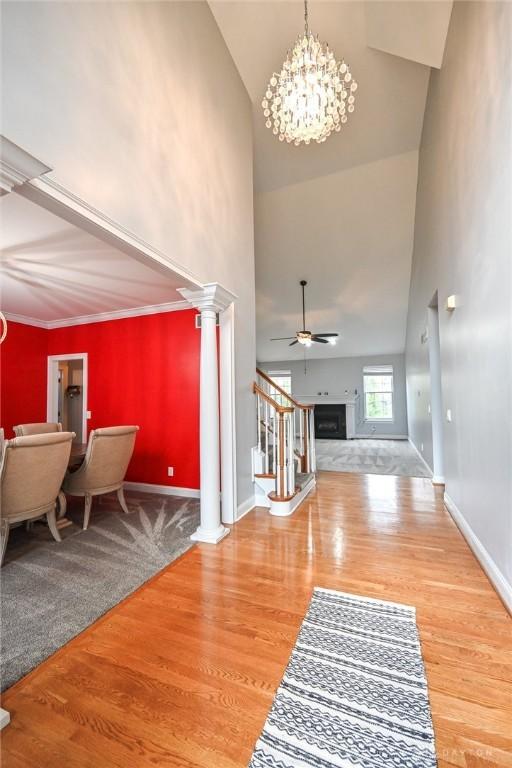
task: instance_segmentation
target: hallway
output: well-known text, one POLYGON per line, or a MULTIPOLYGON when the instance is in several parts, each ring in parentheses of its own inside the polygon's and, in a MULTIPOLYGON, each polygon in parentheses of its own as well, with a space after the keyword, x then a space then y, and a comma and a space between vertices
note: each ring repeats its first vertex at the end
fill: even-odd
POLYGON ((512 766, 510 618, 444 508, 438 491, 425 479, 320 472, 318 486, 292 518, 276 518, 259 509, 246 516, 219 547, 196 546, 6 693, 5 705, 13 714, 11 726, 2 735, 5 768, 56 766, 198 766, 206 768, 239 768, 246 766, 281 678, 314 585, 415 605, 428 680, 440 768, 455 766, 470 768, 512 766))

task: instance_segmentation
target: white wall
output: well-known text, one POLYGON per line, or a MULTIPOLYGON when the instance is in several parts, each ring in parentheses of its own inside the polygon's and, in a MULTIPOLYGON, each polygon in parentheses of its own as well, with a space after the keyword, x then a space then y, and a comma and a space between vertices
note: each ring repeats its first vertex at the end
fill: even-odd
POLYGON ((2 4, 3 100, 2 133, 53 169, 51 177, 82 199, 182 265, 204 282, 218 281, 239 296, 236 308, 237 465, 240 503, 251 494, 250 446, 256 442, 250 386, 254 376, 255 346, 252 166, 252 122, 250 101, 206 2, 83 2, 11 2, 2 4))
POLYGON ((452 410, 453 422, 444 422, 444 465, 447 493, 461 514, 462 524, 483 558, 488 553, 496 582, 512 584, 512 397, 511 343, 512 335, 511 235, 512 191, 512 72, 510 46, 512 35, 512 5, 508 3, 454 2, 443 67, 439 72, 432 71, 420 155, 413 264, 407 334, 407 363, 409 432, 417 447, 423 441, 427 462, 432 462, 431 424, 427 409, 430 398, 428 347, 419 340, 427 321, 427 307, 437 289, 439 293, 443 408, 452 410), (457 294, 459 307, 450 315, 444 308, 448 294, 457 294))
POLYGON ((362 435, 370 435, 374 426, 376 436, 396 435, 407 436, 406 386, 405 377, 405 364, 404 355, 376 355, 365 357, 351 357, 307 360, 306 373, 303 361, 260 362, 259 367, 265 371, 289 370, 292 374, 292 395, 300 401, 302 397, 317 396, 319 392, 331 395, 344 395, 346 389, 350 394, 357 390, 360 395, 360 408, 356 418, 356 433, 362 435), (363 393, 363 367, 369 365, 392 365, 394 373, 394 419, 392 423, 365 423, 364 417, 362 391, 363 393))
MULTIPOLYGON (((308 280, 306 291, 307 327, 314 332, 336 332, 340 334, 337 347, 326 349, 317 344, 309 350, 310 358, 403 353, 412 255, 418 151, 410 151, 258 195, 255 199, 258 360, 278 360, 285 352, 293 359, 300 359, 300 350, 288 350, 285 342, 271 342, 270 338, 291 336, 302 325, 300 279, 308 280)), ((301 163, 302 152, 298 152, 297 163, 301 163)))

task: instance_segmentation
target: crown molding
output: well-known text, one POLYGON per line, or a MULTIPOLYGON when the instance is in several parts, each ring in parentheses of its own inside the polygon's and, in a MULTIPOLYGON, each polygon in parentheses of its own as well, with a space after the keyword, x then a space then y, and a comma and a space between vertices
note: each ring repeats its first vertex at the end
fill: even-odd
POLYGON ((11 321, 48 329, 93 323, 172 311, 189 310, 192 304, 182 291, 217 297, 219 311, 226 308, 236 297, 214 282, 205 286, 195 275, 172 260, 169 256, 155 248, 47 176, 42 176, 52 169, 23 150, 4 136, 0 135, 0 194, 5 194, 18 187, 17 192, 33 202, 41 206, 146 264, 167 273, 171 272, 183 282, 184 288, 177 291, 183 295, 183 300, 156 305, 151 305, 109 312, 46 321, 13 313, 5 313, 6 318, 11 321))
POLYGON ((59 328, 103 322, 144 316, 149 315, 179 311, 190 310, 191 308, 190 304, 184 300, 178 300, 178 301, 154 305, 149 305, 133 308, 72 317, 46 321, 13 313, 4 312, 5 318, 9 321, 37 327, 49 330, 59 328))
POLYGON ((203 284, 198 277, 171 259, 168 255, 152 246, 65 188, 49 177, 38 177, 30 180, 20 191, 23 196, 73 224, 143 262, 162 269, 167 273, 171 271, 182 280, 184 285, 193 290, 201 288, 203 284))
POLYGON ((221 312, 228 308, 237 298, 235 294, 228 290, 218 283, 207 283, 200 290, 178 289, 179 292, 189 304, 200 311, 210 310, 216 312, 221 312))
POLYGON ((8 194, 16 187, 20 186, 28 181, 51 171, 51 168, 38 160, 21 148, 2 135, 0 135, 0 194, 8 194))
POLYGON ((26 325, 28 325, 44 329, 48 329, 48 325, 47 321, 40 320, 35 318, 25 316, 19 314, 6 312, 4 311, 3 313, 6 320, 10 322, 14 322, 26 325))

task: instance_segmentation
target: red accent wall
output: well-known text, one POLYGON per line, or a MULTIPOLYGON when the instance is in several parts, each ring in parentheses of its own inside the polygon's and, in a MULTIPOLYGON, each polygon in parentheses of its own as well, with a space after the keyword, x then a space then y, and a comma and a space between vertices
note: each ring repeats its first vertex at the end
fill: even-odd
POLYGON ((8 335, 0 347, 0 424, 4 429, 6 438, 15 437, 11 427, 20 423, 46 421, 47 397, 47 330, 18 323, 8 322, 8 335))
MULTIPOLYGON (((18 416, 14 422, 46 419, 46 356, 88 352, 88 409, 92 414, 87 429, 124 424, 138 424, 140 428, 133 457, 126 479, 134 481, 199 489, 199 384, 200 332, 195 327, 195 310, 150 315, 44 331, 40 343, 43 351, 34 348, 31 366, 38 373, 29 386, 40 408, 39 393, 43 393, 43 412, 28 416, 21 406, 16 405, 18 416), (167 466, 174 466, 174 478, 167 477, 167 466)), ((10 405, 4 410, 2 405, 2 424, 10 424, 14 407, 10 405)), ((16 389, 14 380, 10 386, 9 403, 16 389)), ((15 367, 11 364, 9 369, 16 380, 15 367)), ((2 370, 2 391, 7 377, 2 370)), ((9 323, 9 332, 17 324, 9 323)))

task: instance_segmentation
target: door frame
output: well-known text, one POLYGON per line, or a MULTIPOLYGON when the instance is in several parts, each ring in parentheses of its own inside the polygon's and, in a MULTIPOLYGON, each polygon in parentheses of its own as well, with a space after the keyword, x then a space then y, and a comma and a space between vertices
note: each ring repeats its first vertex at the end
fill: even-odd
POLYGON ((427 309, 428 349, 430 385, 430 410, 432 437, 433 476, 431 481, 435 485, 445 485, 444 470, 444 424, 442 398, 442 370, 438 298, 437 289, 427 309))
POLYGON ((223 523, 234 524, 237 520, 238 509, 237 500, 236 443, 235 373, 235 310, 233 302, 219 315, 220 332, 219 337, 219 380, 220 400, 219 404, 220 418, 220 454, 221 476, 221 517, 223 523))
POLYGON ((82 409, 82 442, 86 443, 88 438, 87 431, 88 379, 88 353, 76 353, 68 354, 49 355, 47 365, 47 422, 58 422, 58 382, 56 374, 58 374, 58 363, 61 361, 82 360, 83 372, 82 409))

